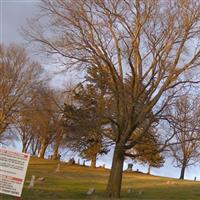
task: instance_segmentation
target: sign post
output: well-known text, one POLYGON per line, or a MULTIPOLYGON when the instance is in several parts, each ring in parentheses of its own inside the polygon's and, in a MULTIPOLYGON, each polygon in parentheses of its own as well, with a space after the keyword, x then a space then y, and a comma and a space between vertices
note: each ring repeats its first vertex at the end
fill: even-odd
POLYGON ((28 164, 30 157, 30 155, 25 153, 21 153, 6 149, 0 148, 0 193, 11 195, 17 198, 16 199, 16 200, 20 200, 21 195, 25 178, 26 173, 28 164))

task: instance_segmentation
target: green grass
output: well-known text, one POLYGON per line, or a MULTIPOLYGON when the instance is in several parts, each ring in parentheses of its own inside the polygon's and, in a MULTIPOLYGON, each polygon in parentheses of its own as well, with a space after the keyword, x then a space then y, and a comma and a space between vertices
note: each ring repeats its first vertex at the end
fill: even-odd
MULTIPOLYGON (((61 173, 54 173, 57 165, 56 161, 31 158, 29 165, 25 183, 22 195, 22 200, 39 200, 84 199, 105 199, 103 196, 106 186, 109 174, 109 170, 100 168, 92 169, 88 167, 76 166, 69 166, 61 162, 61 173), (36 182, 36 183, 33 189, 29 190, 28 189, 29 182, 31 178, 31 175, 35 175, 37 177, 45 177, 45 182, 36 182), (92 196, 87 196, 86 193, 89 188, 96 188, 96 193, 92 196)), ((164 178, 152 176, 147 175, 138 173, 131 173, 125 172, 123 175, 122 191, 121 195, 122 199, 143 200, 200 200, 200 182, 188 181, 184 181, 173 179, 164 178), (127 192, 128 188, 132 188, 132 193, 127 192), (144 193, 139 194, 141 190, 144 193), (168 183, 170 180, 170 184, 168 183)), ((0 195, 0 200, 12 200, 16 198, 6 195, 0 195)))

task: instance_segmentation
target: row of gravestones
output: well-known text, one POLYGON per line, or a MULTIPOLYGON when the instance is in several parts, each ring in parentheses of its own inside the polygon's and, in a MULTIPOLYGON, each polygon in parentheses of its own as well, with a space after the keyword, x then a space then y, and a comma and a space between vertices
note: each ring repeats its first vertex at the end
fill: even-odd
MULTIPOLYGON (((28 187, 28 189, 32 189, 34 186, 35 182, 41 182, 45 181, 45 178, 43 177, 38 177, 37 180, 35 175, 32 175, 30 183, 28 187)), ((95 188, 89 188, 89 189, 86 194, 88 195, 92 195, 95 194, 96 191, 95 188)), ((127 193, 131 193, 133 192, 132 188, 129 188, 127 191, 127 193)), ((137 192, 139 193, 138 194, 140 195, 144 193, 145 192, 141 190, 137 192)), ((58 167, 57 166, 56 172, 58 171, 58 167)), ((60 167, 59 164, 58 166, 60 167)))
MULTIPOLYGON (((31 179, 30 183, 28 187, 30 189, 34 186, 35 180, 35 176, 33 175, 31 179)), ((127 172, 128 171, 132 171, 133 164, 128 164, 127 172)), ((60 172, 60 163, 58 163, 56 168, 55 172, 58 172, 56 173, 60 172)), ((38 181, 44 181, 45 180, 44 177, 41 177, 36 180, 38 181)), ((70 158, 69 163, 70 164, 75 164, 75 160, 73 159, 72 161, 70 158)), ((105 168, 105 165, 102 166, 105 168)), ((88 192, 90 193, 89 190, 88 192)))
MULTIPOLYGON (((69 159, 70 160, 66 163, 70 165, 76 164, 75 160, 76 159, 73 158, 69 159)), ((130 172, 133 171, 132 167, 133 169, 133 164, 129 163, 128 166, 127 170, 125 170, 130 172)), ((83 166, 86 166, 85 162, 87 161, 83 160, 83 166)), ((82 164, 80 164, 80 160, 79 158, 77 164, 80 165, 82 164)), ((104 164, 100 167, 105 168, 105 164, 104 164)), ((138 169, 137 170, 138 172, 138 169)))
MULTIPOLYGON (((28 187, 28 189, 30 189, 34 187, 35 182, 41 182, 45 181, 45 178, 43 177, 39 177, 36 179, 37 178, 33 175, 31 179, 30 183, 28 187)), ((95 192, 95 188, 90 188, 86 194, 89 195, 93 195, 95 192)), ((56 173, 60 172, 60 163, 58 163, 55 171, 56 173)), ((133 165, 131 164, 129 164, 128 167, 127 171, 132 171, 132 169, 133 165)), ((179 183, 175 182, 167 181, 167 184, 177 184, 179 183)), ((126 191, 129 193, 132 193, 133 192, 132 188, 130 188, 126 191)), ((140 195, 144 193, 144 192, 145 191, 141 190, 139 191, 138 192, 139 196, 140 195)))
MULTIPOLYGON (((30 183, 28 187, 28 189, 30 189, 34 187, 34 185, 36 178, 35 175, 32 175, 32 177, 30 183)), ((60 172, 60 163, 58 163, 55 171, 56 173, 60 172)), ((37 177, 37 181, 40 181, 38 182, 43 181, 46 179, 43 177, 39 177, 38 179, 37 177)), ((73 159, 72 164, 75 164, 75 162, 73 159)), ((105 165, 102 166, 105 168, 105 165)))
MULTIPOLYGON (((92 195, 95 194, 96 191, 95 188, 90 188, 86 194, 88 195, 92 195)), ((133 189, 132 188, 128 188, 127 193, 133 193, 133 189)), ((145 192, 143 190, 139 190, 138 193, 140 195, 141 195, 145 192)))
MULTIPOLYGON (((76 164, 76 163, 74 158, 70 158, 68 162, 67 163, 67 164, 72 165, 76 164)), ((83 162, 82 166, 86 166, 86 160, 83 160, 83 162)), ((80 160, 79 158, 77 164, 80 165, 82 164, 80 164, 80 160)), ((105 168, 105 164, 104 164, 101 166, 99 167, 105 168)))

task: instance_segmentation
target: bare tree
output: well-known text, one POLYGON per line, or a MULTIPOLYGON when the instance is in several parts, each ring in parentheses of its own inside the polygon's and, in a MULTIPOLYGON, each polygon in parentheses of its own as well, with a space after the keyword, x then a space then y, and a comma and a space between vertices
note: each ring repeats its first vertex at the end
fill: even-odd
POLYGON ((33 139, 34 139, 34 134, 31 126, 24 118, 22 122, 22 119, 15 125, 14 129, 15 128, 17 130, 19 137, 22 143, 22 152, 27 153, 33 139))
POLYGON ((104 80, 109 86, 104 88, 106 92, 104 98, 113 103, 105 104, 105 111, 104 118, 108 119, 113 130, 110 134, 110 139, 116 143, 115 147, 111 171, 106 191, 107 197, 119 197, 120 195, 124 157, 126 150, 134 147, 142 137, 144 137, 149 126, 174 96, 177 92, 176 87, 187 86, 187 83, 195 83, 197 80, 195 75, 192 79, 188 79, 185 75, 189 72, 193 72, 199 65, 200 52, 199 45, 199 36, 200 4, 199 0, 172 0, 166 1, 148 0, 135 0, 131 1, 123 0, 84 0, 86 1, 78 0, 74 1, 70 0, 43 0, 41 5, 42 13, 46 20, 41 18, 36 21, 41 24, 29 24, 29 30, 25 31, 26 37, 32 41, 40 43, 40 50, 50 55, 58 56, 59 61, 66 65, 67 68, 86 69, 96 70, 96 77, 99 81, 104 80), (140 135, 137 140, 132 140, 134 134, 139 131, 140 135))
POLYGON ((50 86, 44 86, 46 87, 41 88, 43 87, 38 88, 37 95, 37 99, 36 97, 30 106, 30 110, 32 110, 31 120, 35 130, 35 136, 37 139, 39 143, 38 150, 38 157, 43 158, 44 158, 45 152, 48 146, 48 145, 52 143, 60 125, 60 123, 58 123, 59 114, 57 112, 57 106, 54 101, 53 99, 54 95, 54 90, 50 88, 48 87, 50 86))
POLYGON ((41 68, 39 64, 30 60, 27 55, 24 49, 16 45, 10 45, 9 47, 5 47, 2 45, 0 45, 0 135, 7 129, 9 125, 14 124, 18 119, 17 115, 25 103, 29 101, 32 91, 34 91, 34 87, 40 82, 41 68))
POLYGON ((172 131, 176 134, 173 140, 174 144, 170 146, 171 154, 174 159, 176 166, 177 167, 181 168, 181 170, 180 179, 184 179, 185 169, 190 166, 200 161, 200 127, 199 123, 200 119, 200 113, 199 104, 200 100, 199 97, 195 98, 191 96, 183 96, 177 100, 173 108, 169 109, 171 110, 172 131))
MULTIPOLYGON (((65 139, 67 136, 67 131, 65 127, 64 126, 64 108, 65 102, 71 101, 69 93, 67 96, 66 93, 61 90, 54 90, 54 93, 52 97, 51 95, 51 100, 53 101, 54 105, 54 109, 55 115, 54 119, 55 127, 55 131, 52 144, 53 153, 53 157, 52 157, 54 160, 58 160, 60 157, 59 149, 60 147, 64 147, 65 139)), ((69 85, 68 87, 65 89, 69 89, 69 85)))

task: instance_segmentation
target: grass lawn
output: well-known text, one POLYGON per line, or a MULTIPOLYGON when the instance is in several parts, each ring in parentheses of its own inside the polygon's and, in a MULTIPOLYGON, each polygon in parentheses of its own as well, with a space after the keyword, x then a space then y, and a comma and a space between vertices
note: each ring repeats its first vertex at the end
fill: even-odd
MULTIPOLYGON (((104 199, 103 194, 105 190, 108 179, 109 174, 109 170, 100 168, 92 169, 88 167, 76 166, 69 166, 61 162, 61 172, 55 174, 55 170, 57 165, 56 161, 31 158, 29 165, 25 183, 22 195, 22 200, 45 200, 78 199, 104 199), (45 177, 45 181, 36 183, 33 189, 28 190, 28 186, 31 178, 31 175, 35 175, 37 177, 45 177), (87 196, 86 193, 89 188, 96 188, 96 193, 91 196, 87 196)), ((200 182, 188 181, 183 181, 172 179, 158 177, 137 173, 131 173, 125 172, 123 175, 122 192, 121 199, 146 200, 200 200, 200 182), (128 194, 127 190, 132 187, 132 192, 128 194)), ((13 200, 16 198, 9 196, 0 194, 0 200, 13 200)))

